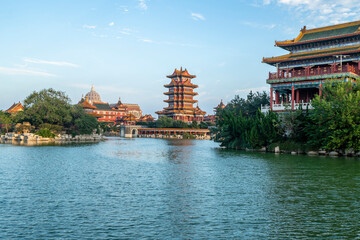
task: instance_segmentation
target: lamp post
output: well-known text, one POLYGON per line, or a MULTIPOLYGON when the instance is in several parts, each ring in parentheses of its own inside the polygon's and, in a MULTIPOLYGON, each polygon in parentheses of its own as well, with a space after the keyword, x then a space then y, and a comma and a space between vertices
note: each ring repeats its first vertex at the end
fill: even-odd
POLYGON ((345 58, 349 56, 350 55, 335 55, 333 56, 340 59, 340 63, 341 69, 342 71, 342 66, 343 58, 345 58))

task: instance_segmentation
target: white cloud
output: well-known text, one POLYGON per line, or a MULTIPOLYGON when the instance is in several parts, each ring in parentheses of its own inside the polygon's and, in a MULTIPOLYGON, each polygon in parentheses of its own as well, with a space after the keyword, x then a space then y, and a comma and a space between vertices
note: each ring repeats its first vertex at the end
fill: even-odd
POLYGON ((241 22, 242 25, 251 26, 249 27, 258 28, 268 29, 270 30, 276 27, 276 24, 262 24, 254 22, 252 22, 245 21, 241 22))
POLYGON ((55 77, 56 75, 49 73, 41 71, 30 70, 28 69, 18 68, 14 68, 0 67, 0 74, 11 75, 19 75, 36 76, 51 77, 55 77))
POLYGON ((311 21, 315 25, 325 25, 338 24, 344 22, 350 21, 359 20, 360 8, 360 0, 263 0, 263 5, 276 4, 276 5, 288 7, 288 8, 293 15, 297 16, 302 19, 306 16, 305 20, 311 21))
POLYGON ((204 16, 202 14, 198 13, 191 13, 191 15, 192 19, 197 21, 198 20, 202 20, 202 21, 206 20, 204 16))
POLYGON ((138 7, 144 10, 147 10, 148 7, 146 2, 148 1, 146 0, 138 0, 138 7))
POLYGON ((138 32, 129 28, 123 28, 121 32, 120 30, 120 33, 126 35, 132 35, 130 34, 134 33, 138 32))
POLYGON ((252 91, 253 93, 257 92, 261 92, 265 91, 267 92, 271 89, 267 86, 263 86, 263 87, 252 88, 244 89, 238 89, 234 91, 236 95, 237 94, 244 96, 245 94, 245 96, 252 91))
POLYGON ((149 39, 140 39, 140 41, 148 43, 153 43, 153 41, 149 39))
POLYGON ((114 26, 116 24, 114 22, 110 22, 109 25, 110 26, 114 26))
POLYGON ((83 28, 90 29, 94 29, 97 27, 94 25, 89 25, 85 24, 84 26, 83 24, 83 28))
POLYGON ((45 64, 50 65, 61 66, 78 67, 80 67, 76 64, 75 64, 63 61, 50 61, 37 59, 31 58, 23 58, 23 62, 24 61, 28 63, 45 64))

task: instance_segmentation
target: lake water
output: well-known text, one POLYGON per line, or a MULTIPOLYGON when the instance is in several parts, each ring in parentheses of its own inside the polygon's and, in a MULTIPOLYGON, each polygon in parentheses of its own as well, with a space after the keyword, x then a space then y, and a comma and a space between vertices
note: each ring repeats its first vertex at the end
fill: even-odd
POLYGON ((0 239, 215 239, 233 238, 242 239, 306 239, 311 238, 360 239, 360 159, 298 156, 239 152, 219 149, 217 143, 204 140, 123 139, 113 138, 101 143, 63 146, 16 146, 4 144, 0 145, 0 239))

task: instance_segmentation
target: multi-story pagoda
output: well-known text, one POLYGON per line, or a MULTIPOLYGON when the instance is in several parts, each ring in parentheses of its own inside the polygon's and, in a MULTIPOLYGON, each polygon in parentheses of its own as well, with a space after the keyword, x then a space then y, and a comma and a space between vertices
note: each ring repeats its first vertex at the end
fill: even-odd
POLYGON ((165 116, 173 118, 175 120, 181 120, 187 122, 198 121, 203 121, 204 115, 207 113, 200 109, 198 105, 194 108, 193 104, 199 102, 193 99, 194 96, 198 95, 198 93, 194 92, 194 89, 198 87, 198 86, 191 83, 192 79, 196 77, 195 75, 190 75, 186 69, 184 71, 181 67, 180 71, 176 69, 172 75, 169 75, 166 77, 171 79, 170 83, 163 86, 169 89, 168 92, 163 93, 168 96, 168 99, 163 101, 168 103, 168 107, 165 107, 163 111, 155 112, 158 114, 159 118, 165 116))
POLYGON ((270 86, 270 108, 274 111, 294 110, 301 106, 304 110, 308 105, 311 109, 311 101, 316 94, 322 95, 321 88, 323 83, 333 80, 338 81, 358 81, 360 73, 360 21, 341 24, 313 29, 302 28, 298 37, 292 40, 284 41, 275 41, 275 45, 290 52, 288 54, 276 57, 267 58, 263 58, 263 62, 276 67, 277 71, 274 73, 270 73, 267 82, 270 86))

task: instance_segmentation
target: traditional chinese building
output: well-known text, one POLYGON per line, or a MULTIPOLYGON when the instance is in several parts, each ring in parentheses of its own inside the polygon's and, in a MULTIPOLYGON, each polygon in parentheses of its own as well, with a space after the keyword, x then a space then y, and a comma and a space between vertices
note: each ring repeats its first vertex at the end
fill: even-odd
POLYGON ((214 108, 214 114, 212 115, 207 115, 205 116, 203 121, 205 122, 209 122, 214 123, 216 120, 216 113, 225 108, 226 107, 221 99, 221 102, 215 107, 214 108))
POLYGON ((280 41, 275 41, 275 46, 279 47, 290 52, 282 56, 267 58, 263 58, 263 62, 276 67, 277 71, 274 73, 270 73, 267 82, 270 86, 270 108, 274 111, 281 111, 298 109, 301 105, 304 110, 307 106, 311 107, 311 101, 316 94, 322 95, 321 88, 324 83, 331 80, 344 81, 358 81, 360 73, 360 21, 347 23, 312 29, 303 28, 298 36, 294 40, 280 41))
POLYGON ((139 122, 154 122, 155 120, 154 116, 153 118, 152 115, 148 114, 145 115, 139 118, 139 122))
POLYGON ((203 121, 204 115, 207 113, 200 109, 198 105, 196 107, 192 106, 199 101, 193 99, 194 96, 199 95, 193 90, 199 86, 192 84, 192 79, 197 77, 194 75, 190 75, 186 69, 184 70, 180 69, 180 70, 175 69, 174 73, 171 75, 166 76, 171 79, 170 83, 163 86, 169 89, 168 92, 163 93, 168 96, 168 99, 163 101, 168 103, 168 107, 165 107, 164 110, 156 112, 158 114, 159 118, 165 116, 173 118, 175 120, 181 120, 187 122, 198 121, 203 121))
POLYGON ((5 111, 5 113, 15 114, 20 111, 23 111, 24 109, 24 108, 20 102, 16 103, 14 103, 10 108, 5 111))
POLYGON ((131 116, 131 123, 135 122, 142 116, 142 112, 138 104, 130 104, 122 103, 120 99, 116 104, 112 104, 106 103, 102 101, 100 96, 95 90, 94 86, 92 86, 91 91, 86 94, 85 97, 80 100, 78 104, 82 106, 88 114, 97 117, 99 122, 115 123, 119 122, 123 123, 127 121, 122 120, 131 116))

